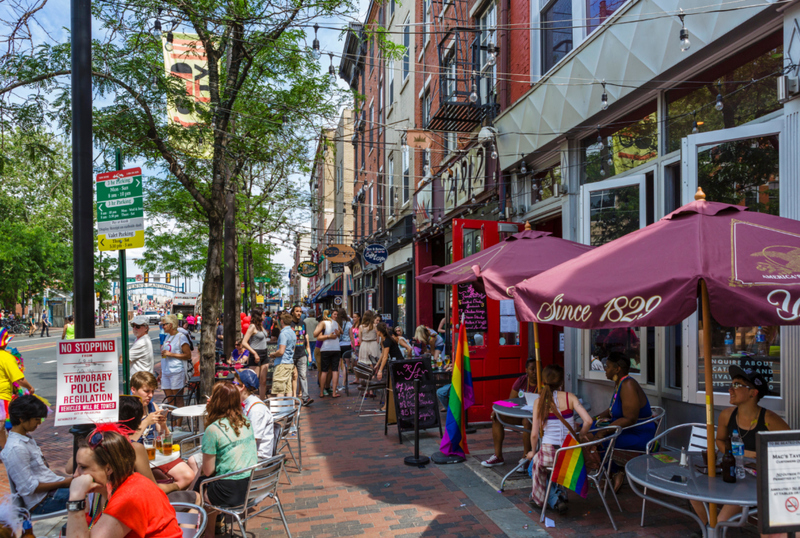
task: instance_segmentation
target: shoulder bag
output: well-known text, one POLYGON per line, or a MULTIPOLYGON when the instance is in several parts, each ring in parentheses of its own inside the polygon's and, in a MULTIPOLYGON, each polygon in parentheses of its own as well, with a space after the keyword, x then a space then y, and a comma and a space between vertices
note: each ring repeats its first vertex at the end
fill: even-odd
MULTIPOLYGON (((581 449, 583 453, 585 466, 591 471, 595 471, 599 469, 602 462, 602 459, 598 451, 597 445, 592 445, 581 449)), ((557 417, 567 429, 572 436, 579 442, 583 442, 572 426, 563 418, 557 406, 557 402, 553 402, 553 408, 557 417)), ((567 391, 567 399, 569 398, 569 394, 567 391)))

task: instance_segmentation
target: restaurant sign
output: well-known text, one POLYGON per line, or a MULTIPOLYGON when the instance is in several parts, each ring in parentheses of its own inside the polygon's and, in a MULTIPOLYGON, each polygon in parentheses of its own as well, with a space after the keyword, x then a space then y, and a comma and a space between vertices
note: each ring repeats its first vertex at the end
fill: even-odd
POLYGON ((470 201, 472 197, 479 195, 484 191, 486 179, 486 148, 482 145, 477 145, 470 149, 467 154, 442 172, 441 179, 445 194, 445 213, 448 213, 454 209, 470 201))
POLYGON ((332 263, 346 263, 351 261, 355 258, 356 254, 354 249, 347 245, 338 244, 327 247, 324 251, 325 259, 332 263))
POLYGON ((302 261, 298 266, 297 271, 300 276, 308 278, 311 277, 316 276, 318 272, 318 265, 311 261, 302 261))

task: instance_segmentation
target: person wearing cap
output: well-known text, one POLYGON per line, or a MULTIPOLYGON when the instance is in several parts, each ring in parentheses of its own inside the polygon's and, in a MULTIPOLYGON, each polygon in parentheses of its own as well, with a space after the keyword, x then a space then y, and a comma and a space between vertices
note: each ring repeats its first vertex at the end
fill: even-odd
POLYGON ((273 416, 268 406, 258 397, 259 385, 259 376, 249 369, 244 369, 235 373, 233 382, 240 394, 244 414, 249 421, 256 441, 257 449, 257 456, 259 460, 267 459, 273 456, 274 438, 273 416))
POLYGON ((134 335, 136 340, 129 352, 130 362, 130 374, 131 376, 138 372, 143 371, 154 373, 154 353, 151 341, 148 335, 149 327, 149 317, 141 315, 133 318, 130 323, 134 335))
MULTIPOLYGON (((790 429, 789 425, 773 411, 760 406, 759 401, 769 393, 769 386, 766 380, 757 370, 733 365, 728 368, 731 381, 728 391, 730 407, 723 409, 719 416, 715 439, 717 450, 724 453, 734 430, 737 430, 745 448, 744 457, 756 458, 756 440, 758 432, 777 431, 785 431, 790 429)), ((725 505, 719 510, 718 521, 725 521, 742 512, 742 506, 725 505)), ((694 510, 703 522, 707 524, 707 514, 703 504, 695 501, 691 501, 694 510)))

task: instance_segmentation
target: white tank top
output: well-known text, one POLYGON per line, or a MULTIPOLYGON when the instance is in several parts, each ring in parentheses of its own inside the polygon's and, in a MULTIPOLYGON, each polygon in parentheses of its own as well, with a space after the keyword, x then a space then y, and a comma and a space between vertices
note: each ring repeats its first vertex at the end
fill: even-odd
MULTIPOLYGON (((569 431, 554 413, 550 413, 547 420, 544 425, 544 430, 541 441, 542 444, 548 444, 560 447, 564 439, 569 431)), ((574 412, 569 406, 569 393, 566 391, 567 403, 567 410, 560 411, 562 416, 571 427, 575 430, 574 417, 574 412)), ((554 403, 558 408, 558 391, 553 391, 553 397, 554 403)))

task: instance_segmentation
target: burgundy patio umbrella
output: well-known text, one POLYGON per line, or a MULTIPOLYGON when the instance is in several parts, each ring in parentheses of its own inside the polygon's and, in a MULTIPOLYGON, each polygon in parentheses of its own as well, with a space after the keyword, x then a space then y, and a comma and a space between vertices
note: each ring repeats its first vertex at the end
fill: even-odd
MULTIPOLYGON (((457 285, 482 279, 486 293, 491 299, 500 300, 513 298, 512 291, 515 285, 525 279, 540 273, 587 252, 593 247, 554 237, 548 232, 530 230, 530 225, 526 223, 524 231, 513 235, 495 245, 452 264, 443 267, 435 266, 427 267, 416 279, 424 283, 446 285, 457 285)), ((535 353, 537 364, 537 383, 541 383, 541 372, 538 335, 538 325, 534 321, 534 333, 535 353)))
MULTIPOLYGON (((696 310, 698 294, 702 301, 702 312, 705 325, 703 338, 709 455, 714 454, 711 337, 706 327, 711 316, 724 326, 769 325, 800 325, 800 221, 747 211, 745 207, 705 201, 705 196, 699 188, 695 201, 680 208, 651 225, 628 234, 517 285, 515 289, 515 303, 518 320, 551 323, 586 329, 643 326, 668 326, 680 323, 696 310)), ((708 470, 711 476, 715 466, 711 465, 708 470)))

